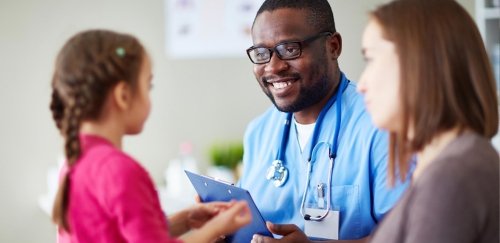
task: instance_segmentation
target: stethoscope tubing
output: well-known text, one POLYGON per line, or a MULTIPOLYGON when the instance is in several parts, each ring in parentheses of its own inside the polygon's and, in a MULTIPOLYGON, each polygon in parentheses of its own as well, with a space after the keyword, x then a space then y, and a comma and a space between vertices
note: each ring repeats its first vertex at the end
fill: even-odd
MULTIPOLYGON (((335 161, 337 154, 339 130, 340 132, 342 94, 348 85, 349 82, 345 80, 342 74, 338 90, 332 98, 331 97, 317 118, 317 123, 312 136, 310 153, 307 163, 307 175, 306 180, 307 180, 301 202, 300 212, 305 220, 320 221, 327 217, 331 208, 331 189, 333 170, 335 161), (313 146, 317 141, 319 135, 319 131, 325 116, 329 109, 336 101, 337 115, 337 120, 335 126, 333 142, 329 148, 329 154, 330 162, 327 189, 327 206, 325 211, 321 216, 312 217, 305 213, 305 201, 309 187, 313 164, 316 160, 316 151, 320 146, 322 144, 328 144, 325 142, 321 142, 314 146, 313 146)), ((281 161, 284 165, 284 157, 290 129, 293 112, 287 113, 287 114, 282 131, 282 140, 277 155, 276 160, 281 161)), ((281 186, 283 182, 278 185, 281 186)))
POLYGON ((333 157, 330 157, 330 161, 329 172, 327 190, 327 207, 324 213, 320 216, 316 217, 312 217, 309 215, 305 213, 305 201, 307 194, 308 189, 309 187, 310 177, 312 170, 312 161, 308 161, 307 179, 306 177, 307 181, 302 198, 300 212, 303 217, 305 220, 320 221, 327 217, 330 211, 331 207, 331 185, 333 176, 331 175, 333 174, 334 162, 335 162, 333 157))
MULTIPOLYGON (((305 220, 320 221, 327 217, 331 208, 331 191, 332 177, 334 165, 337 153, 338 145, 338 138, 340 130, 341 116, 341 99, 344 88, 348 85, 344 84, 339 89, 337 96, 338 99, 336 104, 337 112, 337 121, 335 127, 334 134, 334 138, 331 146, 329 149, 329 155, 330 161, 328 178, 327 191, 327 207, 323 214, 317 217, 312 217, 305 213, 305 200, 309 187, 310 180, 310 176, 312 172, 312 162, 316 161, 316 157, 317 151, 322 144, 328 144, 326 143, 318 143, 311 152, 308 162, 307 180, 306 185, 302 198, 300 212, 305 220)), ((324 118, 321 115, 321 120, 324 118)), ((319 114, 324 116, 324 114, 319 114)))

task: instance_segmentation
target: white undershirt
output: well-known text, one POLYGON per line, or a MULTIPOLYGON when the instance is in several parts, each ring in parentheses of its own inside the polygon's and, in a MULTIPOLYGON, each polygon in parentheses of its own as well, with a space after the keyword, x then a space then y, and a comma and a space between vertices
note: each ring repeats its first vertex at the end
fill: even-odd
POLYGON ((307 124, 302 124, 298 123, 295 119, 293 119, 295 126, 298 140, 301 151, 302 152, 307 144, 314 130, 315 124, 317 123, 307 124))

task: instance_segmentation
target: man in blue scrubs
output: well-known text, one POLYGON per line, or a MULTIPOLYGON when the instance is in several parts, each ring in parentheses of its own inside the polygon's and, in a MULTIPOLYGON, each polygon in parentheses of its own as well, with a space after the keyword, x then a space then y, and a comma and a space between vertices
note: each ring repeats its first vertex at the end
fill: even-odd
MULTIPOLYGON (((355 85, 339 70, 338 59, 341 53, 342 43, 340 34, 336 32, 332 10, 327 0, 266 0, 259 10, 252 26, 253 46, 246 51, 254 65, 254 74, 263 91, 270 99, 274 105, 250 123, 245 134, 244 145, 244 170, 239 185, 249 190, 265 220, 273 223, 267 225, 274 234, 283 236, 282 241, 304 242, 311 239, 358 240, 352 242, 363 242, 372 230, 399 198, 406 187, 405 183, 398 182, 391 188, 386 181, 388 135, 374 128, 365 110, 362 98, 356 91, 355 85), (330 156, 336 154, 332 173, 330 156), (311 159, 311 170, 307 165, 311 159), (289 126, 285 125, 288 116, 289 126), (273 163, 277 158, 282 161, 273 163), (325 215, 318 221, 313 220, 325 215)), ((274 239, 256 235, 254 242, 269 242, 274 239)))

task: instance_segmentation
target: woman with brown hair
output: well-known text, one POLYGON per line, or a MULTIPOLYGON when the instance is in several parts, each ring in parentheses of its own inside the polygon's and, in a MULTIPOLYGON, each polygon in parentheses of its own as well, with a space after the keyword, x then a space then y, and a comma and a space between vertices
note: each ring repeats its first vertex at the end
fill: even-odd
POLYGON ((372 238, 372 242, 427 242, 499 242, 499 157, 490 140, 498 131, 498 103, 493 73, 479 32, 472 18, 458 3, 452 0, 399 0, 382 5, 371 13, 371 17, 363 35, 362 48, 367 64, 359 82, 358 90, 364 94, 365 102, 375 124, 390 132, 389 167, 392 183, 397 177, 406 178, 412 155, 418 156, 410 188, 377 229, 372 238))

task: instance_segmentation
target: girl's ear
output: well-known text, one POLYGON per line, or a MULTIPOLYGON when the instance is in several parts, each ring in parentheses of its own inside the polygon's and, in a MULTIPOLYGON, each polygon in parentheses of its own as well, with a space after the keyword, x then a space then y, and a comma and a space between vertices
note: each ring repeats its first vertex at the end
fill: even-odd
POLYGON ((125 82, 118 82, 114 87, 112 90, 112 98, 119 109, 123 110, 127 110, 129 108, 131 101, 132 96, 131 93, 131 89, 129 85, 125 82))

